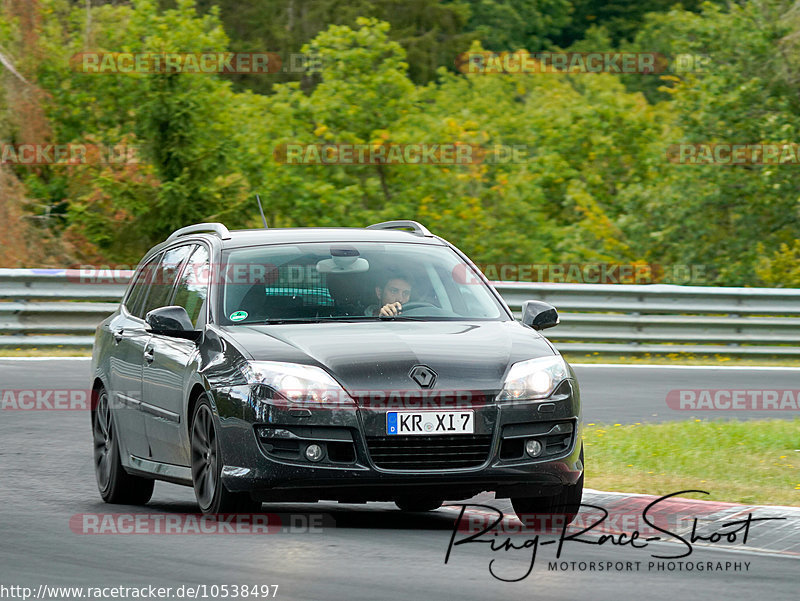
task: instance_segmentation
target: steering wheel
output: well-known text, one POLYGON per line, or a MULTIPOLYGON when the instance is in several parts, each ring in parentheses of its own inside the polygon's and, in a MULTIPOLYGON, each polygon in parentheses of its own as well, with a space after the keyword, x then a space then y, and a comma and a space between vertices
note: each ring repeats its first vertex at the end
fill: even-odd
POLYGON ((402 311, 411 310, 417 309, 425 307, 437 307, 432 303, 424 301, 415 301, 413 302, 409 302, 402 305, 402 311))

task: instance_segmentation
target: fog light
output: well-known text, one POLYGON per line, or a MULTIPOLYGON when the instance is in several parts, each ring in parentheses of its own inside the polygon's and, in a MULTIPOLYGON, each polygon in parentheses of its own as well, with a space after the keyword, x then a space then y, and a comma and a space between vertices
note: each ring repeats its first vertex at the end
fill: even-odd
POLYGON ((306 448, 305 453, 307 459, 313 462, 319 462, 323 457, 323 450, 321 446, 316 444, 311 444, 306 448))
POLYGON ((536 457, 540 455, 542 451, 542 445, 538 440, 534 439, 528 439, 525 444, 525 450, 528 455, 532 457, 536 457))

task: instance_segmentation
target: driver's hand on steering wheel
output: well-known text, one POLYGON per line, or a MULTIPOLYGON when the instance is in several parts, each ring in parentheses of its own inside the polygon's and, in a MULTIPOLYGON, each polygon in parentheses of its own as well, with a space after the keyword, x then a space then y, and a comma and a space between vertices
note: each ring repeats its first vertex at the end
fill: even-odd
POLYGON ((389 303, 383 306, 380 310, 379 315, 383 317, 389 317, 398 315, 402 310, 402 304, 399 302, 395 302, 393 303, 389 303))

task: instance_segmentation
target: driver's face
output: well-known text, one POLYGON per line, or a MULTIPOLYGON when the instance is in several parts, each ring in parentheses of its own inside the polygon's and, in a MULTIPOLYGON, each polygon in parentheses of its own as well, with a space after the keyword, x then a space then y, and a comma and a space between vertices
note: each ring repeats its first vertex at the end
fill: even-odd
POLYGON ((377 286, 376 293, 380 301, 381 305, 397 302, 404 303, 408 302, 410 298, 411 286, 406 280, 400 278, 396 278, 388 281, 382 290, 377 286))

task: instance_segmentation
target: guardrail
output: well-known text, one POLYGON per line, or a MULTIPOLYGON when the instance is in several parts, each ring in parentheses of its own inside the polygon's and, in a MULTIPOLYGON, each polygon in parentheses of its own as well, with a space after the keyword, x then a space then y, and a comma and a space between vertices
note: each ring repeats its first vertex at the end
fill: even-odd
MULTIPOLYGON (((519 317, 522 301, 537 298, 558 307, 562 324, 544 333, 562 351, 574 353, 610 352, 623 354, 678 353, 800 357, 800 289, 721 288, 671 285, 613 285, 495 282, 495 287, 519 317)), ((24 348, 37 347, 91 347, 95 326, 115 310, 132 272, 94 273, 89 283, 78 270, 24 269, 0 269, 0 347, 24 348)))

